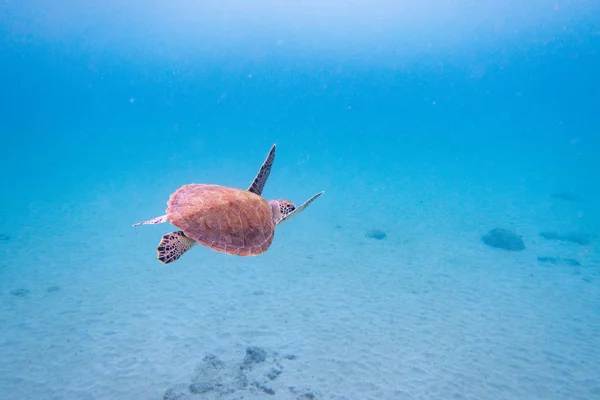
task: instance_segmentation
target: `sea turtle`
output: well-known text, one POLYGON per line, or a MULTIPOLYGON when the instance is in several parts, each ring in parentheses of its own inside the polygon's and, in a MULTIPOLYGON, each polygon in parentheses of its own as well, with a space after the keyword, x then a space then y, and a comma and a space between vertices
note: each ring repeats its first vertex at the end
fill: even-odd
POLYGON ((164 234, 157 248, 159 261, 166 264, 176 260, 194 245, 198 243, 220 252, 243 256, 257 255, 266 251, 271 244, 274 236, 274 230, 277 225, 303 210, 324 192, 319 192, 298 207, 287 200, 272 200, 267 202, 261 195, 275 158, 275 146, 274 144, 251 185, 247 190, 210 184, 191 184, 182 186, 170 196, 165 215, 134 224, 135 226, 168 222, 182 230, 164 234))

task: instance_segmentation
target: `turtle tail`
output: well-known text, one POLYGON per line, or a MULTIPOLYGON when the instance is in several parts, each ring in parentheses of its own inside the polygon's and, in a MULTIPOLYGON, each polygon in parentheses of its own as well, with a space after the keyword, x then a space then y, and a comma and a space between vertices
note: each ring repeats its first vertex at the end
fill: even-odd
POLYGON ((192 248, 196 241, 188 237, 181 231, 174 232, 171 232, 163 236, 157 248, 159 261, 165 264, 171 263, 179 258, 183 254, 191 248, 192 248))

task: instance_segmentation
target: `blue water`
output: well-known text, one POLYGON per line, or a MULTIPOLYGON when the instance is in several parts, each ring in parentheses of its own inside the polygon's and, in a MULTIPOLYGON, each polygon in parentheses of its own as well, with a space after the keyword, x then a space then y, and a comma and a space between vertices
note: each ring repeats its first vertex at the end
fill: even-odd
MULTIPOLYGON (((171 386, 188 381, 206 353, 233 359, 250 346, 265 346, 278 354, 293 353, 302 362, 272 379, 249 377, 272 386, 277 398, 324 398, 445 399, 599 399, 600 353, 595 345, 600 339, 600 177, 600 35, 599 2, 536 1, 510 6, 496 2, 344 2, 288 4, 281 2, 179 2, 75 3, 0 2, 0 135, 2 142, 0 220, 0 388, 6 399, 159 399, 171 386), (163 214, 168 195, 185 183, 212 183, 247 188, 272 144, 277 143, 277 159, 263 195, 301 202, 322 189, 326 193, 278 233, 270 251, 249 261, 196 248, 167 270, 155 259, 155 246, 169 226, 132 228, 131 224, 163 214), (510 228, 523 238, 527 249, 521 252, 491 249, 479 238, 494 227, 510 228), (539 232, 585 235, 588 244, 543 239, 539 232), (321 354, 333 347, 348 363, 334 363, 321 354), (373 229, 386 231, 382 241, 364 236, 373 229), (554 265, 539 261, 538 257, 555 257, 554 265), (165 334, 164 326, 172 319, 179 321, 165 334), (300 385, 305 392, 288 389, 300 385)), ((270 398, 263 384, 232 385, 231 392, 205 391, 206 398, 270 398)))

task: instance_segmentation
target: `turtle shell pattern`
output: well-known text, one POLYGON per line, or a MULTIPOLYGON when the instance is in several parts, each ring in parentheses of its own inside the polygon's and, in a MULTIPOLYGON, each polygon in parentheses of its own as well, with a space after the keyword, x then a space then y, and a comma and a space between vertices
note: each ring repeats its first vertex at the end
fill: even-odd
POLYGON ((216 185, 200 184, 184 185, 171 195, 166 212, 169 222, 182 230, 185 235, 201 244, 214 250, 240 256, 257 255, 266 251, 273 241, 275 228, 270 204, 262 197, 249 191, 216 185))

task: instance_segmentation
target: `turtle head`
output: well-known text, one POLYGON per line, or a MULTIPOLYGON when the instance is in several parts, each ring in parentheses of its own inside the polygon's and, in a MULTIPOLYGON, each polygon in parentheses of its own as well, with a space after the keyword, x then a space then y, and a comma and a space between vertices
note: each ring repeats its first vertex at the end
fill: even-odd
POLYGON ((273 221, 276 225, 278 223, 296 209, 296 206, 291 202, 287 200, 270 200, 269 203, 271 207, 273 217, 273 221))

